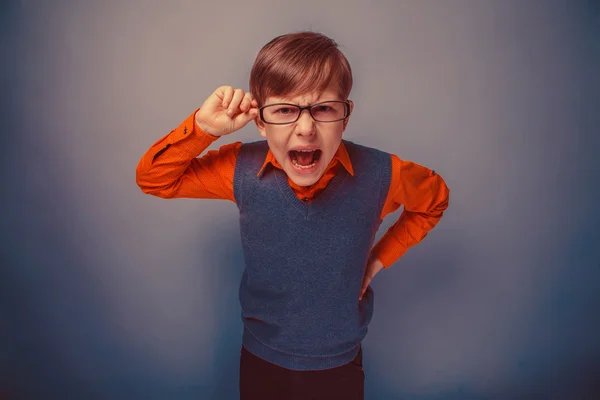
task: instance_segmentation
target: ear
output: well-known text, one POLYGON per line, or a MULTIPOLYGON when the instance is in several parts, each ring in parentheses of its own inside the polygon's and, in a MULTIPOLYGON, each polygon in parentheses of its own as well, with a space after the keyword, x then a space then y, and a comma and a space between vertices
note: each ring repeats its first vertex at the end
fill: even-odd
POLYGON ((266 138, 266 131, 264 122, 260 119, 260 116, 257 116, 254 120, 261 136, 264 138, 266 138))
POLYGON ((343 122, 343 130, 345 130, 349 121, 350 115, 353 113, 354 105, 353 101, 349 100, 350 106, 350 111, 348 115, 344 121, 343 122))

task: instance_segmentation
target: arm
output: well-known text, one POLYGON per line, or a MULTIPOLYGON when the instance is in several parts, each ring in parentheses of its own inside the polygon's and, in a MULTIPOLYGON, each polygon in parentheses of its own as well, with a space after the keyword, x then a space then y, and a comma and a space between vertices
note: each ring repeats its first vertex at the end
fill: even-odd
POLYGON ((237 142, 223 146, 218 151, 210 151, 201 158, 196 158, 201 154, 218 138, 202 131, 195 121, 196 111, 174 130, 159 140, 143 155, 136 168, 136 182, 143 192, 162 198, 201 198, 224 199, 235 201, 233 195, 233 174, 237 156, 241 143, 237 142))
POLYGON ((383 268, 387 268, 401 257, 407 249, 415 245, 425 238, 429 231, 434 228, 441 218, 448 206, 449 198, 449 190, 441 176, 427 168, 409 161, 400 160, 397 156, 392 155, 392 179, 386 201, 381 215, 382 219, 388 214, 398 209, 400 205, 404 205, 404 209, 397 222, 391 227, 374 247, 371 253, 373 258, 379 261, 383 268))
POLYGON ((235 165, 241 142, 223 146, 217 151, 211 151, 202 157, 196 158, 219 137, 236 132, 258 116, 258 104, 251 94, 229 86, 220 86, 208 97, 202 106, 186 119, 180 126, 158 141, 146 152, 138 164, 136 171, 136 182, 143 192, 163 198, 185 197, 200 198, 227 199, 235 201, 233 191, 233 181, 235 165))

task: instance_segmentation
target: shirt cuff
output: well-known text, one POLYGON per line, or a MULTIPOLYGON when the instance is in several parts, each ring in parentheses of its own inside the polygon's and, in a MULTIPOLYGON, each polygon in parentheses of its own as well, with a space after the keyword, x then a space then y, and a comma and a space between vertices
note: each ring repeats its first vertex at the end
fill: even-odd
POLYGON ((171 144, 177 144, 177 147, 190 158, 198 157, 209 146, 219 138, 219 137, 211 135, 201 130, 195 122, 195 118, 196 112, 200 109, 196 109, 193 113, 184 120, 176 129, 172 131, 170 136, 171 144))
POLYGON ((387 234, 385 234, 373 248, 371 251, 371 255, 377 258, 383 265, 386 269, 399 259, 406 251, 406 246, 394 238, 387 234))

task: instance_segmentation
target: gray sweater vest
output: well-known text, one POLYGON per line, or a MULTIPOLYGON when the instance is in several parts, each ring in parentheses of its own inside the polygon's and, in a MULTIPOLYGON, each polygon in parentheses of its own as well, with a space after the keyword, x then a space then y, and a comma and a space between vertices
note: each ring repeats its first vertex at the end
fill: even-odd
POLYGON ((234 193, 240 214, 240 232, 246 267, 242 275, 239 292, 244 328, 242 343, 252 353, 274 364, 293 370, 317 370, 333 368, 350 362, 357 354, 373 313, 374 294, 370 286, 360 302, 358 298, 368 258, 377 231, 381 223, 380 215, 388 192, 391 176, 391 154, 344 141, 354 169, 353 177, 342 167, 321 194, 309 204, 299 200, 288 183, 286 174, 278 168, 267 167, 261 177, 256 176, 264 161, 269 148, 266 141, 242 144, 236 163, 234 179, 234 193))

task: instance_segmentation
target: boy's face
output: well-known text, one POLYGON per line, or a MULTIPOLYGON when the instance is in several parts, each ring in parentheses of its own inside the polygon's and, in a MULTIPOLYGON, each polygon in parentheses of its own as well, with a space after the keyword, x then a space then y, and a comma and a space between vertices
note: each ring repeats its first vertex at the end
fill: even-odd
MULTIPOLYGON (((261 135, 267 139, 270 150, 289 178, 296 184, 300 186, 311 186, 320 179, 339 147, 342 139, 342 135, 348 122, 349 116, 344 120, 333 122, 318 122, 313 119, 308 110, 304 110, 296 122, 286 125, 278 125, 266 124, 257 117, 256 122, 261 135), (312 153, 299 154, 300 149, 316 151, 312 153), (305 159, 313 155, 312 162, 305 159), (315 164, 308 167, 302 165, 315 164)), ((287 103, 304 106, 331 100, 341 101, 335 87, 330 87, 324 91, 286 97, 267 97, 263 106, 276 103, 287 103)), ((350 101, 350 114, 354 105, 350 101)))

